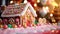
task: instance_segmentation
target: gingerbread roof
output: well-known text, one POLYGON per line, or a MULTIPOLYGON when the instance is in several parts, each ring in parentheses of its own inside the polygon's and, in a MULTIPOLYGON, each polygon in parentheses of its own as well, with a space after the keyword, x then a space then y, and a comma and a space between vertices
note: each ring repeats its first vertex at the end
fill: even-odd
POLYGON ((4 17, 12 17, 19 16, 23 16, 27 10, 27 9, 31 9, 30 10, 35 18, 37 16, 36 12, 33 8, 30 3, 24 3, 26 4, 23 3, 19 5, 8 5, 4 11, 1 16, 4 17))

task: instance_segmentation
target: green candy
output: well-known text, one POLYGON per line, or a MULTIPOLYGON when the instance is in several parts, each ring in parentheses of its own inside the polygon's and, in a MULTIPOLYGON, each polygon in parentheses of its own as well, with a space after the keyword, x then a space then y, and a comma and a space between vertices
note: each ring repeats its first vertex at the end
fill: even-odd
POLYGON ((12 25, 10 24, 8 24, 8 28, 12 28, 12 25))
POLYGON ((36 19, 34 23, 37 24, 38 22, 36 19))

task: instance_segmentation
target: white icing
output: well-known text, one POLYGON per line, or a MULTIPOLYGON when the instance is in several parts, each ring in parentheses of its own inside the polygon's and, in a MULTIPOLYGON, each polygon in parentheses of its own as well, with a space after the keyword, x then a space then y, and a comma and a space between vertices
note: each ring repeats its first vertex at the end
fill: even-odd
MULTIPOLYGON (((34 10, 30 3, 27 3, 26 6, 23 7, 23 11, 19 14, 13 14, 15 13, 8 15, 9 14, 5 15, 4 14, 6 11, 3 12, 1 16, 4 17, 13 17, 18 16, 22 16, 26 13, 27 9, 29 9, 30 8, 30 10, 35 18, 36 17, 37 17, 36 11, 34 10), (28 7, 29 7, 29 8, 28 8, 28 7)), ((24 5, 23 3, 22 7, 24 5)), ((8 12, 8 11, 7 10, 7 12, 8 12)))

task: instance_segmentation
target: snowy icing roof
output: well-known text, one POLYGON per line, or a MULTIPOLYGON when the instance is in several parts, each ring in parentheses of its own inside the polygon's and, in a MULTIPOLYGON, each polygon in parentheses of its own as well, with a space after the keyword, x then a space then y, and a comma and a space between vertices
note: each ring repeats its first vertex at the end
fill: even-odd
POLYGON ((12 17, 19 16, 23 16, 28 8, 29 8, 32 13, 34 16, 35 17, 37 17, 36 11, 34 10, 30 3, 24 3, 26 4, 23 3, 19 5, 8 5, 4 11, 1 16, 4 17, 12 17))

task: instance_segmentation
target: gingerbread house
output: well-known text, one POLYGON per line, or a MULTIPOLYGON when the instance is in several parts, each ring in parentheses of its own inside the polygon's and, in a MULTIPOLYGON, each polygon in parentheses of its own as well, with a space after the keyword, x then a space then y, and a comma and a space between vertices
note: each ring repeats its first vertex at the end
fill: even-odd
MULTIPOLYGON (((8 5, 2 14, 1 17, 6 18, 8 18, 8 20, 11 20, 12 17, 15 21, 16 18, 14 17, 19 17, 19 22, 20 24, 27 23, 33 23, 35 19, 35 17, 37 17, 36 11, 34 9, 31 5, 30 3, 24 3, 26 4, 22 3, 18 5, 8 5)), ((18 21, 18 20, 17 19, 17 21, 18 21)))

